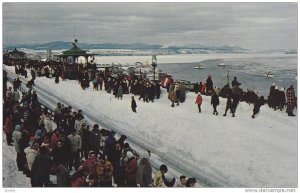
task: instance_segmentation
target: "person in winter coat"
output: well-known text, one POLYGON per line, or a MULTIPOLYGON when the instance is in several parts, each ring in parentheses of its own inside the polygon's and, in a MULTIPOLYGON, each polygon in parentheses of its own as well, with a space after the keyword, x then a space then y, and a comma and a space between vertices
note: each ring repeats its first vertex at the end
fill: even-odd
POLYGON ((268 99, 268 104, 270 108, 274 108, 275 100, 274 94, 275 88, 275 86, 276 88, 275 83, 273 83, 270 88, 268 99))
POLYGON ((21 139, 19 141, 19 145, 20 151, 18 161, 19 162, 18 165, 19 170, 23 171, 25 173, 23 174, 28 173, 28 170, 26 166, 26 155, 24 151, 29 145, 29 138, 28 133, 25 129, 24 131, 23 129, 21 139))
POLYGON ((20 171, 22 167, 21 164, 21 156, 20 151, 19 140, 21 139, 22 135, 21 131, 21 127, 20 125, 16 125, 15 128, 15 130, 12 135, 13 142, 15 149, 17 153, 17 163, 19 171, 20 171))
POLYGON ((123 93, 123 89, 121 85, 118 86, 117 95, 117 99, 121 98, 122 101, 123 93))
POLYGON ((254 104, 254 106, 252 118, 255 118, 255 116, 259 111, 261 106, 264 105, 264 97, 262 96, 256 100, 254 104))
POLYGON ((293 110, 296 105, 296 100, 297 102, 295 95, 295 93, 293 85, 291 85, 287 90, 286 96, 287 98, 287 110, 288 116, 296 116, 293 114, 293 110))
POLYGON ((116 141, 115 136, 115 131, 110 131, 110 133, 107 138, 105 142, 104 152, 104 156, 105 155, 107 156, 107 160, 111 162, 112 158, 112 155, 113 149, 115 146, 116 141))
POLYGON ((85 186, 85 182, 86 176, 84 172, 83 166, 81 166, 77 169, 79 170, 75 172, 71 177, 71 187, 83 187, 85 186))
POLYGON ((121 167, 120 164, 120 160, 122 152, 121 146, 119 142, 116 142, 115 145, 115 147, 112 152, 111 163, 114 169, 113 172, 114 183, 117 184, 118 187, 121 187, 125 185, 124 172, 121 167))
POLYGON ((227 95, 227 100, 226 104, 225 113, 222 115, 225 116, 227 115, 227 112, 230 108, 230 112, 233 114, 234 114, 231 109, 232 104, 232 100, 231 95, 229 92, 227 95))
POLYGON ((95 124, 93 127, 92 131, 90 133, 90 149, 94 151, 97 157, 98 154, 99 155, 100 142, 101 134, 99 129, 99 125, 95 124))
POLYGON ((61 140, 59 140, 56 145, 53 149, 51 155, 53 159, 53 164, 55 168, 59 165, 62 164, 64 164, 69 163, 69 159, 67 158, 69 158, 67 150, 65 147, 65 146, 61 140))
POLYGON ((218 115, 217 108, 218 104, 219 106, 219 97, 216 93, 215 91, 214 91, 211 97, 211 104, 213 107, 213 111, 214 109, 213 114, 215 114, 217 116, 218 115))
POLYGON ((13 96, 13 98, 15 102, 19 102, 21 98, 19 91, 18 92, 17 88, 15 88, 12 94, 13 96))
POLYGON ((213 85, 212 76, 210 75, 208 75, 208 78, 206 80, 206 85, 205 83, 206 87, 206 95, 211 95, 212 91, 213 93, 213 87, 214 89, 213 85))
POLYGON ((137 187, 137 181, 136 183, 137 173, 137 161, 132 152, 131 151, 127 151, 126 156, 128 160, 126 166, 125 173, 126 171, 126 187, 137 187))
POLYGON ((71 170, 73 165, 73 163, 76 170, 79 166, 80 156, 80 152, 82 148, 82 140, 80 136, 76 131, 75 128, 72 132, 72 134, 68 136, 68 138, 70 142, 70 146, 71 150, 70 155, 69 169, 71 170))
POLYGON ((60 133, 58 129, 56 129, 51 133, 50 142, 50 148, 53 149, 56 147, 57 143, 58 142, 60 137, 60 133))
POLYGON ((4 131, 6 135, 6 139, 7 145, 12 145, 11 143, 13 142, 12 138, 12 134, 14 130, 13 129, 12 119, 11 115, 7 115, 9 116, 6 116, 5 121, 4 131))
POLYGON ((47 187, 49 183, 50 177, 50 170, 52 162, 50 157, 47 154, 47 148, 45 147, 41 147, 39 151, 39 153, 36 157, 34 162, 32 166, 31 173, 31 177, 32 187, 47 187))
POLYGON ((69 172, 67 166, 67 164, 59 164, 56 169, 57 181, 57 187, 69 187, 70 182, 69 181, 69 172))
POLYGON ((131 99, 131 107, 132 111, 136 113, 136 110, 137 106, 136 102, 134 98, 134 96, 132 96, 131 99))
POLYGON ((85 174, 89 175, 92 174, 96 175, 97 173, 97 164, 99 161, 96 157, 96 155, 94 151, 90 151, 88 157, 83 164, 83 169, 85 174))
POLYGON ((43 124, 45 125, 45 128, 47 133, 51 133, 52 131, 52 122, 50 118, 49 112, 45 112, 41 118, 40 125, 43 124))
POLYGON ((240 90, 238 86, 235 86, 232 90, 232 99, 233 99, 231 107, 232 117, 235 117, 236 110, 239 103, 240 97, 241 95, 240 90))
POLYGON ((54 111, 54 122, 57 124, 59 124, 62 118, 62 110, 61 103, 58 103, 57 106, 54 111))
POLYGON ((26 159, 28 170, 31 171, 32 166, 35 159, 36 158, 39 147, 39 144, 37 143, 35 143, 31 146, 29 146, 24 149, 24 153, 26 154, 26 159))
POLYGON ((99 178, 99 183, 100 187, 112 187, 112 183, 113 167, 111 163, 107 160, 106 160, 104 155, 100 155, 98 164, 97 165, 97 171, 99 178))
POLYGON ((79 131, 80 137, 81 135, 82 143, 81 158, 85 157, 86 160, 88 156, 88 152, 90 149, 90 140, 89 142, 90 134, 89 128, 84 122, 83 124, 82 122, 81 127, 79 131))
POLYGON ((149 158, 150 158, 149 154, 146 153, 142 156, 141 160, 138 165, 137 172, 137 184, 141 187, 151 187, 152 181, 152 169, 150 161, 149 163, 149 158))
POLYGON ((93 90, 97 90, 97 92, 99 88, 98 87, 99 83, 97 78, 96 78, 92 81, 93 85, 93 90))
POLYGON ((176 180, 172 175, 168 173, 164 173, 162 176, 162 180, 163 184, 162 182, 162 187, 173 187, 175 186, 176 180))
POLYGON ((195 104, 197 104, 199 112, 200 114, 201 112, 201 108, 202 100, 203 100, 201 95, 199 93, 196 99, 195 104))
POLYGON ((282 111, 286 102, 285 94, 284 89, 284 87, 282 87, 279 92, 278 100, 280 100, 278 102, 280 111, 282 111))
POLYGON ((153 187, 162 187, 162 186, 164 182, 163 183, 163 178, 162 178, 165 173, 167 173, 168 169, 166 165, 162 164, 160 167, 159 171, 157 171, 154 177, 153 182, 153 187))
POLYGON ((232 87, 239 86, 241 85, 241 83, 237 81, 237 77, 234 77, 234 80, 232 82, 232 87))

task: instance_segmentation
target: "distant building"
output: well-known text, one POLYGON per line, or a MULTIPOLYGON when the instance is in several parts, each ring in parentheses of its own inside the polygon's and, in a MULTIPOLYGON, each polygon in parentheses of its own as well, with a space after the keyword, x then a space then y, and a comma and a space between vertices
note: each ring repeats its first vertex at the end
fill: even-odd
POLYGON ((13 51, 9 52, 8 53, 8 57, 11 59, 25 59, 26 57, 26 53, 18 50, 15 48, 13 51))

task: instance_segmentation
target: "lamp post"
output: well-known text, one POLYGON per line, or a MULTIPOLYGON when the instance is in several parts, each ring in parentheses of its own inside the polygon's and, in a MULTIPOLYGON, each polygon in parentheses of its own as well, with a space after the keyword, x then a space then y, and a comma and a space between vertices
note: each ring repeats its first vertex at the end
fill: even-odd
POLYGON ((157 60, 156 55, 152 55, 152 64, 154 75, 153 79, 155 83, 155 69, 157 66, 157 60))

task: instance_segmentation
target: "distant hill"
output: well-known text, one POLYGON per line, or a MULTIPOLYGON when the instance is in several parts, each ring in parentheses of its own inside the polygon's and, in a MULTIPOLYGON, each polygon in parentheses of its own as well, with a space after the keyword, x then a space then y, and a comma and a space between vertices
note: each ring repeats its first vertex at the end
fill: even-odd
MULTIPOLYGON (((77 43, 77 46, 81 48, 82 49, 157 49, 161 48, 161 45, 149 45, 140 43, 130 44, 117 44, 113 43, 95 44, 81 43, 77 43)), ((11 49, 18 48, 22 48, 38 50, 53 49, 51 50, 70 49, 72 46, 72 42, 55 41, 55 42, 46 43, 42 44, 32 44, 14 45, 4 46, 4 49, 13 50, 11 49)))

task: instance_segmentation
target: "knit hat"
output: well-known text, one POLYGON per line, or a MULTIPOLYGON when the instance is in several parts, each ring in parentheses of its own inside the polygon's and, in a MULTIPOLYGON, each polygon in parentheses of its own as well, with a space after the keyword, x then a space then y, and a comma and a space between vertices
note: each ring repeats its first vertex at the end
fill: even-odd
POLYGON ((41 137, 42 133, 42 132, 39 128, 37 131, 36 129, 35 136, 37 137, 41 137))
POLYGON ((126 155, 128 159, 132 158, 134 156, 132 152, 131 151, 127 151, 126 155))
POLYGON ((16 125, 15 128, 16 131, 21 131, 21 126, 20 125, 16 125))

